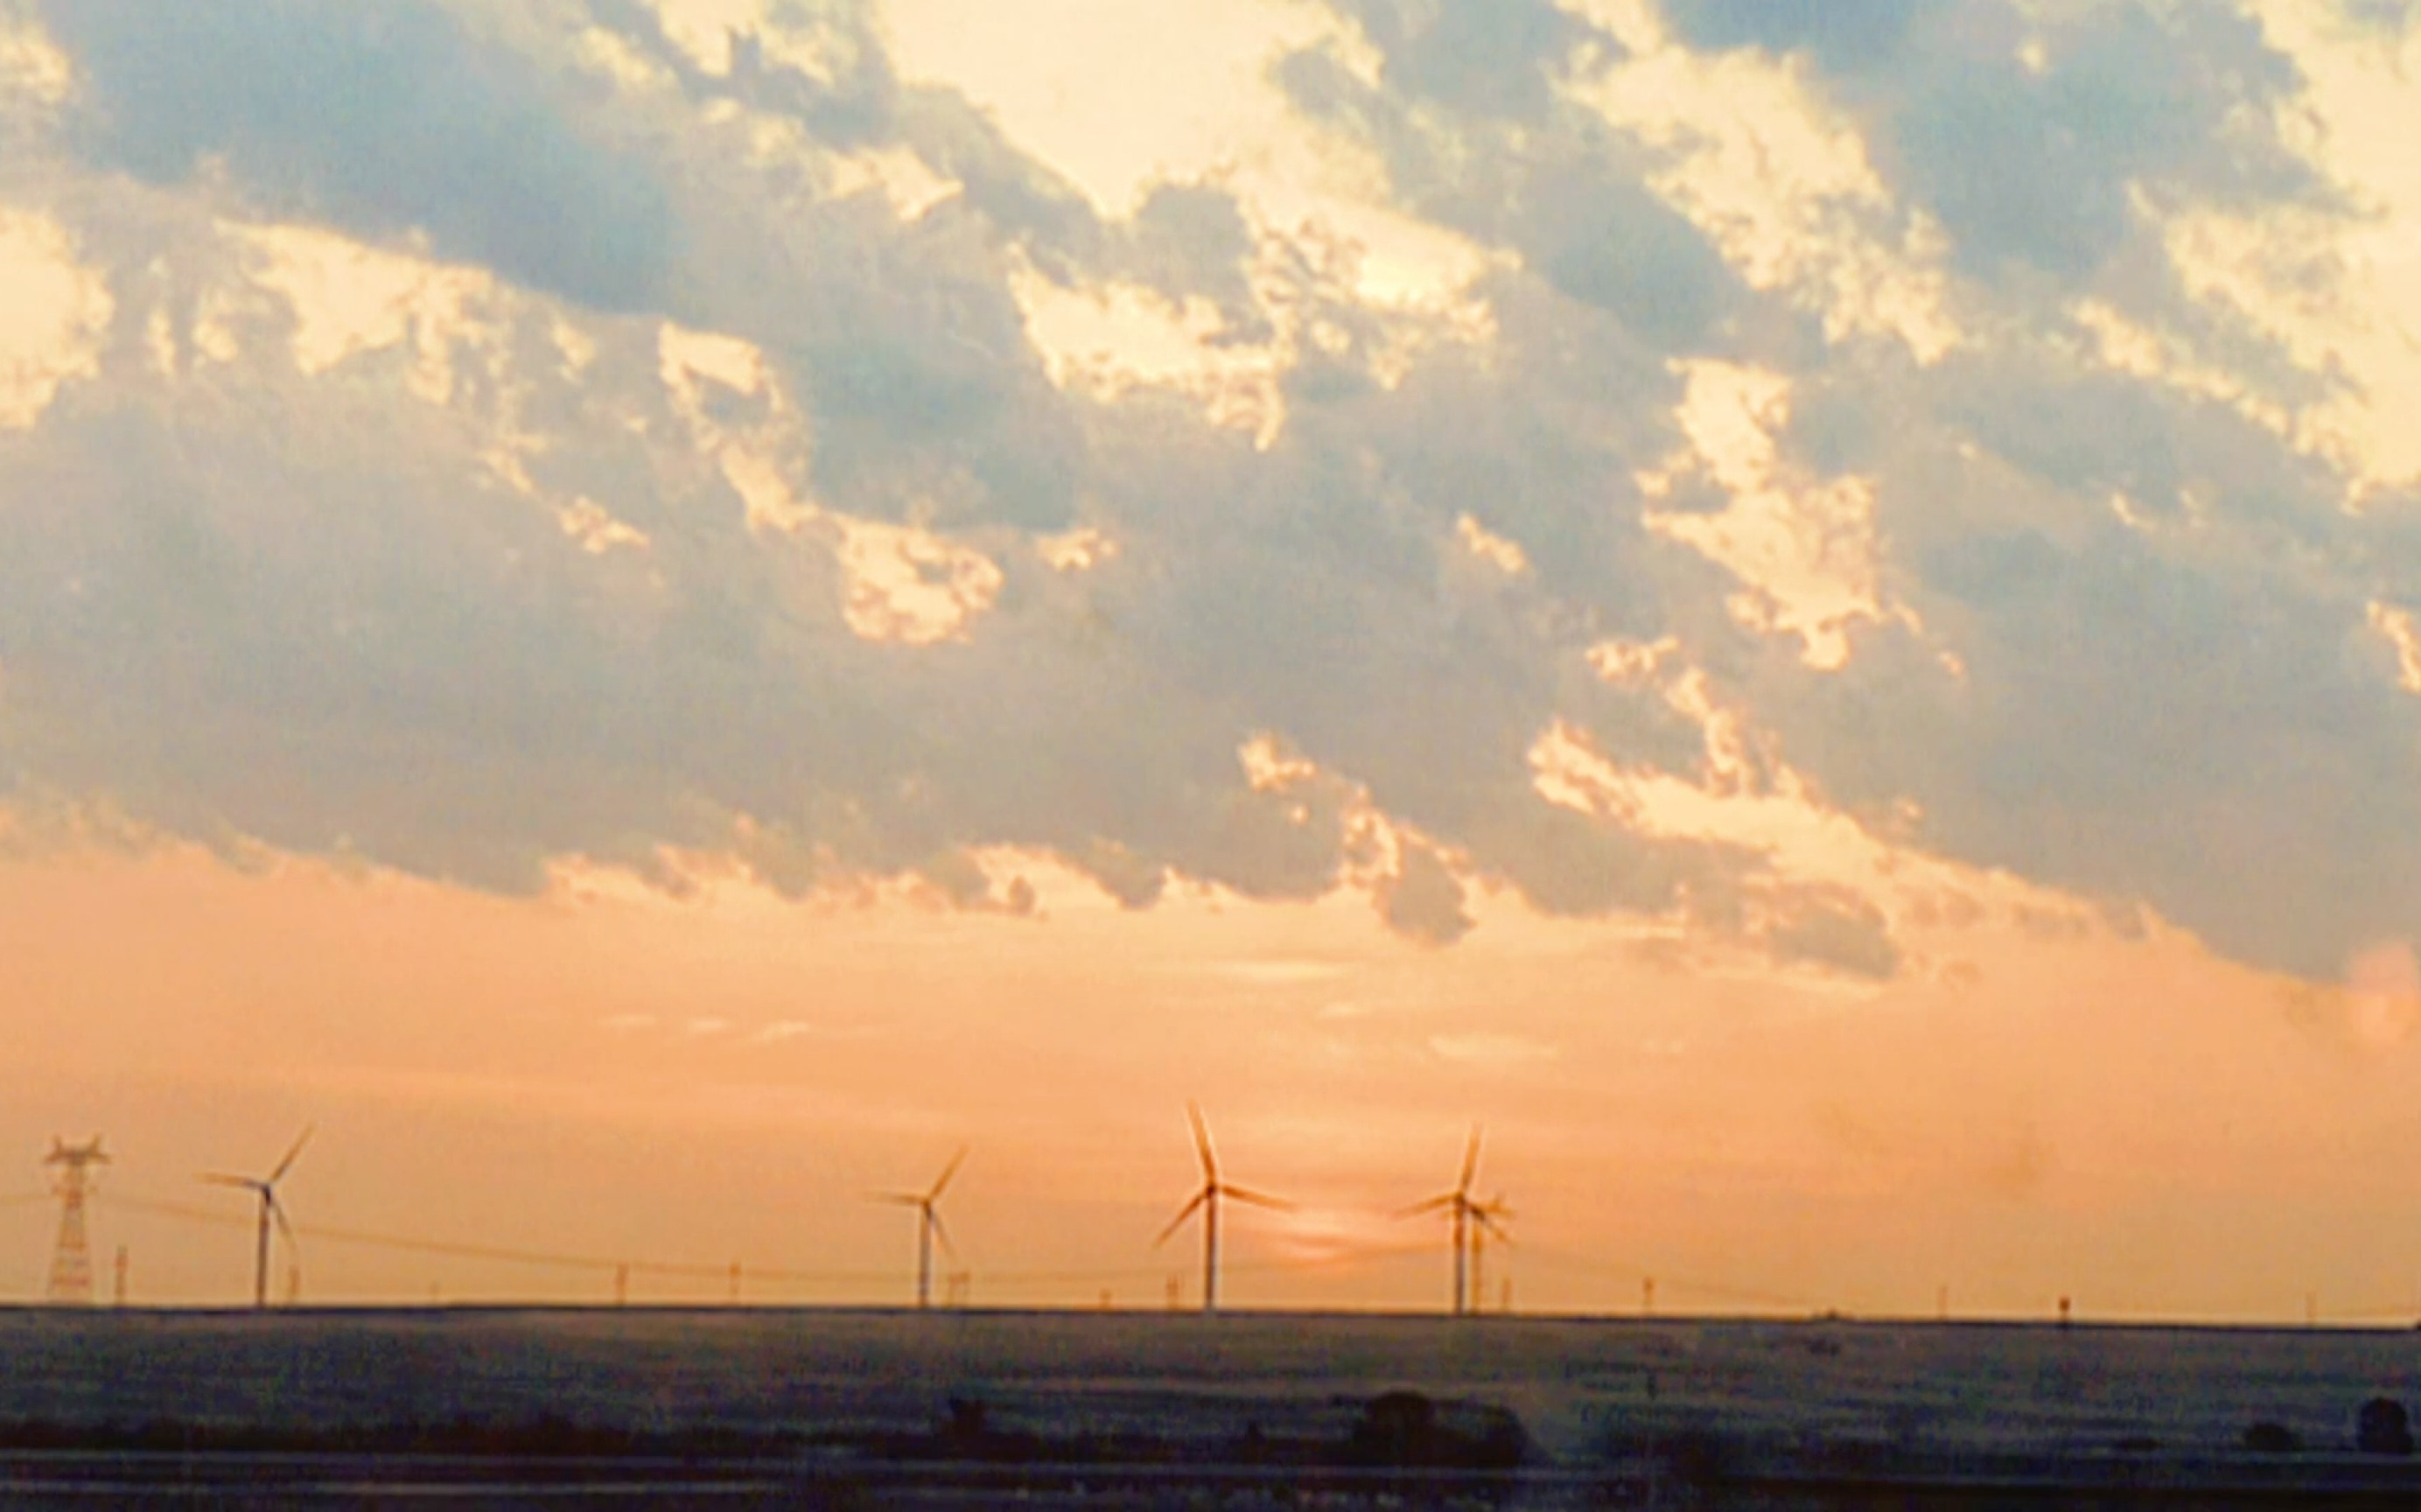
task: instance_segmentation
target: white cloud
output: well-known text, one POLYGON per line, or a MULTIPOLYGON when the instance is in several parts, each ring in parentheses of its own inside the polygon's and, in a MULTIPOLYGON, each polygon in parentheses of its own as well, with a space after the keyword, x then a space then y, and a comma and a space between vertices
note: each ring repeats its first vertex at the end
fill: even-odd
POLYGON ((1468 1034, 1433 1036, 1427 1042, 1431 1052, 1442 1059, 1490 1068, 1506 1068, 1554 1059, 1561 1054, 1557 1047, 1545 1042, 1516 1036, 1480 1032, 1468 1034))

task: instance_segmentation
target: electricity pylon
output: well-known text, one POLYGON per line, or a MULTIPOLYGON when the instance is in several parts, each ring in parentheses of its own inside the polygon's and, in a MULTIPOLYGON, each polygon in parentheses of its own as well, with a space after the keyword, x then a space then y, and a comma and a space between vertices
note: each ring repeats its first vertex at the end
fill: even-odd
POLYGON ((95 1186, 97 1167, 111 1162, 98 1135, 86 1144, 72 1146, 55 1136, 53 1148, 44 1164, 58 1168, 53 1191, 61 1202, 61 1218, 48 1281, 47 1297, 51 1304, 87 1306, 93 1302, 93 1278, 86 1220, 86 1204, 95 1186))

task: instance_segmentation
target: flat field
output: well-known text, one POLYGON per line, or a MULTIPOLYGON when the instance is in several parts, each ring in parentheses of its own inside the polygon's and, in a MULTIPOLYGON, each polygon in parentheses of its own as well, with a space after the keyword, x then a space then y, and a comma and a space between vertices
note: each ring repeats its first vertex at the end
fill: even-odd
POLYGON ((1756 1462, 1835 1462, 1843 1451, 1935 1464, 2094 1459, 2128 1455, 2245 1461, 2246 1428, 2266 1421, 2290 1433, 2312 1463, 2351 1457, 2361 1404, 2379 1395, 2421 1408, 2421 1334, 2411 1332, 1808 1321, 1052 1313, 635 1309, 315 1310, 238 1313, 21 1309, 0 1315, 0 1424, 77 1430, 171 1423, 202 1434, 264 1430, 335 1434, 410 1424, 524 1425, 542 1421, 648 1436, 724 1433, 814 1446, 940 1441, 954 1402, 978 1403, 987 1430, 1055 1445, 1085 1440, 1231 1445, 1253 1434, 1291 1442, 1345 1442, 1380 1395, 1407 1389, 1456 1409, 1499 1409, 1518 1416, 1537 1465, 1585 1470, 1680 1440, 1713 1441, 1756 1462))

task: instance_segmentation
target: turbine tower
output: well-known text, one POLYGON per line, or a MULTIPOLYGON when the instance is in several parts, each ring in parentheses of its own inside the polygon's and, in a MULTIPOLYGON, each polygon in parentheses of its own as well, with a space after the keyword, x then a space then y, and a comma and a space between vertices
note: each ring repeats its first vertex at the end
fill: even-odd
POLYGON ((955 1260, 956 1255, 937 1209, 937 1202, 968 1154, 966 1146, 960 1147, 929 1188, 922 1193, 890 1192, 871 1194, 873 1200, 913 1208, 918 1212, 916 1290, 916 1307, 921 1310, 929 1308, 932 1254, 933 1244, 938 1240, 945 1254, 955 1260))
POLYGON ((90 1305, 93 1301, 93 1279, 86 1220, 86 1204, 94 1188, 96 1168, 111 1162, 98 1135, 84 1145, 70 1145, 56 1136, 45 1165, 58 1168, 53 1190, 61 1202, 61 1218, 48 1281, 47 1299, 53 1305, 90 1305))
MULTIPOLYGON (((1492 1235, 1500 1244, 1509 1246, 1513 1242, 1500 1221, 1509 1221, 1514 1215, 1501 1194, 1473 1208, 1472 1214, 1469 1291, 1471 1312, 1480 1312, 1488 1305, 1483 1268, 1487 1239, 1492 1235)), ((1509 1303, 1500 1303, 1499 1311, 1509 1311, 1509 1303)), ((1504 1283, 1509 1298, 1510 1279, 1504 1283)))
POLYGON ((255 1309, 267 1308, 272 1221, 292 1249, 295 1245, 295 1235, 276 1196, 276 1184, 283 1179, 314 1132, 315 1126, 307 1126, 265 1178, 214 1173, 205 1174, 196 1178, 206 1183, 251 1191, 258 1197, 255 1309))
POLYGON ((1189 1100, 1187 1110, 1203 1175, 1203 1184, 1155 1239, 1155 1249, 1173 1236, 1198 1208, 1202 1212, 1204 1239, 1203 1311, 1207 1314, 1216 1312, 1221 1199, 1226 1198, 1274 1210, 1291 1210, 1291 1205, 1280 1199, 1225 1182, 1221 1177, 1209 1131, 1197 1105, 1189 1100))
POLYGON ((1449 1216, 1453 1260, 1451 1313, 1459 1317, 1470 1311, 1473 1289, 1472 1269, 1483 1232, 1492 1232, 1503 1238, 1504 1232, 1495 1220, 1511 1216, 1499 1198, 1484 1204, 1471 1197, 1471 1188, 1476 1176, 1481 1140, 1481 1128, 1476 1124, 1471 1130, 1456 1187, 1398 1212, 1400 1219, 1441 1210, 1449 1216))

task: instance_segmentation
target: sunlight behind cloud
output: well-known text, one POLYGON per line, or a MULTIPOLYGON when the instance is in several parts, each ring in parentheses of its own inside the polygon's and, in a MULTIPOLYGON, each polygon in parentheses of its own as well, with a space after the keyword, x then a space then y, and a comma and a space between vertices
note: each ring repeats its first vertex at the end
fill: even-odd
POLYGON ((99 343, 115 307, 102 276, 80 265, 65 230, 48 216, 0 207, 0 429, 23 429, 36 425, 65 382, 99 374, 99 343))
POLYGON ((952 0, 883 0, 882 8, 903 75, 948 82, 992 111, 1008 132, 1075 179, 1102 210, 1123 214, 1157 179, 1187 179, 1242 156, 1285 125, 1282 105, 1262 76, 1275 55, 1333 31, 1315 8, 1269 0, 1161 0, 1143 8, 1119 0, 1000 0, 974 7, 952 0))
POLYGON ((15 17, 0 17, 0 98, 13 96, 53 108, 67 101, 73 88, 74 64, 39 27, 15 17))
POLYGON ((1669 491, 1677 474, 1698 468, 1733 497, 1727 509, 1710 514, 1668 510, 1646 515, 1648 528, 1695 548, 1738 575, 1747 590, 1730 600, 1734 617, 1751 628, 1799 636, 1809 665, 1836 670, 1849 660, 1849 625, 1886 617, 1878 590, 1871 483, 1855 475, 1820 482, 1794 477, 1781 462, 1775 438, 1789 417, 1789 383, 1780 373, 1704 359, 1679 365, 1688 386, 1677 418, 1695 453, 1641 480, 1651 499, 1669 491))
POLYGON ((228 226, 226 233, 248 246, 258 259, 255 281, 286 299, 294 318, 293 350, 296 365, 305 375, 320 373, 359 353, 407 344, 417 357, 411 372, 411 390, 433 405, 445 406, 454 398, 454 349, 492 338, 495 330, 482 320, 482 306, 498 297, 497 282, 483 271, 446 265, 374 247, 316 227, 294 226, 257 227, 228 226))
POLYGON ((851 630, 865 639, 924 647, 966 636, 972 625, 993 606, 1005 580, 998 566, 981 553, 919 529, 836 517, 843 535, 838 557, 850 575, 844 614, 851 630))
POLYGON ((2340 22, 2335 6, 2293 0, 2255 0, 2250 6, 2270 39, 2290 55, 2305 79, 2302 150, 2355 202, 2351 223, 2270 210, 2250 213, 2212 210, 2180 217, 2169 231, 2169 255, 2197 295, 2230 303, 2289 349, 2300 366, 2316 375, 2341 375, 2351 382, 2304 417, 2318 443, 2345 457, 2368 486, 2421 477, 2421 433, 2408 418, 2421 399, 2421 164, 2411 150, 2412 123, 2421 117, 2421 30, 2394 38, 2340 22))
POLYGON ((1785 291, 1822 317, 1829 336, 1882 335, 1898 340, 1921 364, 1937 362, 1962 339, 1948 312, 1941 232, 1923 216, 1901 211, 1877 176, 1853 122, 1822 103, 1803 63, 1742 51, 1710 58, 1672 44, 1641 7, 1601 0, 1576 8, 1600 19, 1634 50, 1633 56, 1572 91, 1611 124, 1665 154, 1671 161, 1648 180, 1659 195, 1701 228, 1751 286, 1785 291))
POLYGON ((1217 311, 1199 299, 1174 309, 1163 296, 1132 285, 1111 284, 1090 291, 1073 290, 1027 269, 1013 282, 1029 339, 1042 354, 1054 382, 1111 399, 1135 385, 1163 385, 1188 395, 1214 424, 1245 431, 1266 447, 1285 423, 1280 381, 1288 360, 1276 347, 1218 340, 1224 325, 1217 311))

